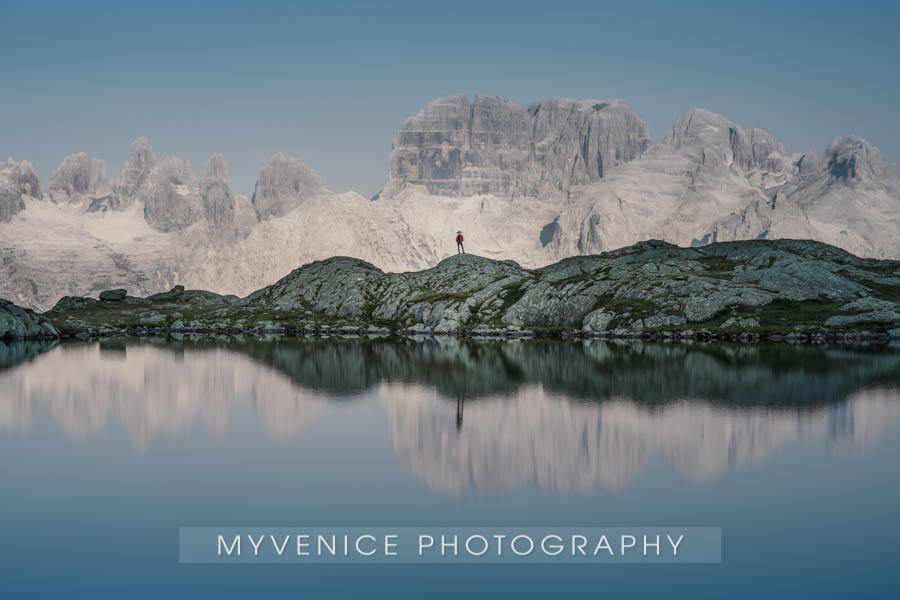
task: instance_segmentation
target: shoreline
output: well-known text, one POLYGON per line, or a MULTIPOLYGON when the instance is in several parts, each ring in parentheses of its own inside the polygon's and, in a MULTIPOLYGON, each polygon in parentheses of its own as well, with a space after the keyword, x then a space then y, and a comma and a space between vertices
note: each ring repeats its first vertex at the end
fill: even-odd
POLYGON ((300 328, 189 328, 169 329, 163 328, 107 329, 91 333, 63 333, 57 336, 46 335, 0 338, 0 342, 9 343, 26 341, 81 340, 95 340, 117 337, 162 338, 180 335, 207 336, 236 335, 262 337, 268 336, 333 338, 338 337, 404 338, 423 337, 446 337, 476 339, 510 340, 533 339, 674 342, 741 343, 779 343, 802 344, 877 342, 886 343, 900 339, 900 335, 867 331, 856 331, 817 333, 790 332, 773 334, 748 332, 738 333, 718 333, 705 330, 700 331, 627 333, 571 331, 493 330, 434 331, 418 329, 405 329, 393 330, 382 328, 345 326, 339 327, 325 327, 300 328))

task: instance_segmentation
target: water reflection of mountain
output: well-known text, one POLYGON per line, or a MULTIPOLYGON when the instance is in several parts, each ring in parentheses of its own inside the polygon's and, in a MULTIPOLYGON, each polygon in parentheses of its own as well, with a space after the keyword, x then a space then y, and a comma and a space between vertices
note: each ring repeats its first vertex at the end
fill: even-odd
POLYGON ((448 492, 536 486, 555 490, 623 486, 633 479, 656 451, 688 479, 704 479, 743 463, 761 460, 795 439, 820 439, 835 447, 861 449, 900 420, 900 352, 890 347, 865 348, 770 345, 671 345, 631 343, 423 339, 317 339, 199 338, 176 341, 106 340, 100 343, 0 346, 0 430, 27 431, 43 410, 71 436, 86 437, 105 430, 113 419, 121 420, 136 448, 144 448, 158 435, 184 435, 198 422, 212 433, 223 434, 235 405, 249 403, 272 436, 289 436, 314 420, 329 401, 367 392, 380 398, 385 407, 395 455, 433 489, 448 492))
POLYGON ((487 401, 463 404, 463 427, 456 427, 458 411, 454 403, 437 398, 427 387, 388 384, 379 389, 388 411, 391 437, 397 457, 432 489, 453 493, 528 487, 557 490, 623 487, 642 471, 653 452, 658 452, 682 475, 693 480, 705 480, 742 464, 761 461, 792 441, 821 439, 835 448, 861 450, 879 438, 884 428, 896 427, 900 419, 900 389, 862 389, 842 403, 798 410, 779 407, 736 407, 685 400, 662 405, 642 405, 623 398, 597 404, 577 403, 536 385, 523 387, 517 393, 487 401))
POLYGON ((184 433, 199 419, 208 431, 221 434, 226 428, 230 408, 237 402, 251 403, 270 432, 276 435, 292 434, 319 413, 324 403, 324 397, 317 392, 297 386, 281 373, 242 355, 218 349, 200 352, 170 352, 148 345, 128 345, 113 340, 101 343, 59 346, 31 361, 0 373, 0 429, 28 430, 41 407, 47 407, 53 419, 70 435, 82 438, 104 431, 112 418, 117 415, 125 426, 134 446, 144 449, 155 435, 184 433))
MULTIPOLYGON (((98 345, 107 356, 130 348, 151 346, 176 355, 199 350, 222 350, 243 354, 282 373, 296 384, 334 396, 356 395, 384 381, 414 383, 430 386, 449 398, 469 399, 516 391, 521 385, 540 383, 546 388, 575 398, 596 400, 624 396, 642 403, 664 403, 685 397, 737 405, 812 405, 841 401, 863 385, 896 384, 900 379, 900 347, 854 347, 771 344, 662 344, 631 342, 529 340, 525 341, 470 340, 453 338, 399 339, 293 338, 199 337, 180 340, 153 339, 143 342, 107 340, 98 345)), ((0 344, 0 369, 33 357, 54 344, 31 343, 12 345, 0 344)))

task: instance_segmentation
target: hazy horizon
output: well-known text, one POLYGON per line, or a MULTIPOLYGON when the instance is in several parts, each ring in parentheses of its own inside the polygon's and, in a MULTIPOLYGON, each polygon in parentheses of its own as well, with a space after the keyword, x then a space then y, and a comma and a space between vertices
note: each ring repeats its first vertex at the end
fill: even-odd
POLYGON ((712 110, 744 126, 768 130, 792 152, 822 151, 835 136, 855 134, 878 146, 888 162, 900 163, 900 124, 895 107, 900 81, 889 73, 900 71, 899 6, 886 2, 864 2, 850 15, 831 2, 724 6, 717 2, 648 3, 637 6, 577 2, 551 14, 537 2, 458 4, 446 8, 401 1, 386 7, 367 3, 269 3, 248 8, 229 3, 181 6, 167 1, 140 8, 109 2, 78 3, 35 3, 5 7, 0 32, 0 48, 7 57, 7 86, 0 98, 0 156, 34 163, 44 185, 66 155, 84 151, 107 162, 107 175, 114 180, 124 164, 131 140, 146 136, 158 157, 174 155, 190 161, 198 176, 212 152, 224 154, 235 190, 250 195, 260 167, 276 151, 296 156, 319 172, 326 186, 336 192, 354 190, 368 197, 384 186, 392 138, 400 123, 436 98, 454 93, 498 95, 525 104, 554 97, 624 99, 648 122, 653 140, 660 141, 679 115, 696 106, 712 110))

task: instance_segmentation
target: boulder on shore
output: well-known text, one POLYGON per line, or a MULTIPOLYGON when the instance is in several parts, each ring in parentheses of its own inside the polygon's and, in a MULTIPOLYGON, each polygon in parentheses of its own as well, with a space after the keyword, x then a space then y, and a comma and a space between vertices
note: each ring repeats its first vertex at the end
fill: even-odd
POLYGON ((107 301, 116 301, 123 300, 127 294, 127 290, 122 288, 114 289, 102 291, 99 295, 100 300, 107 301))

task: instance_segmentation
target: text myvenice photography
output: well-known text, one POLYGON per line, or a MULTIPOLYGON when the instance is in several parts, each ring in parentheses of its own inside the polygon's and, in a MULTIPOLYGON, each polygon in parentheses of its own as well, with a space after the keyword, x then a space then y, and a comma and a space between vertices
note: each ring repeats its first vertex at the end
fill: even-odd
POLYGON ((572 0, 563 4, 524 0, 208 0, 143 2, 30 0, 0 6, 0 541, 0 600, 241 598, 256 597, 438 599, 612 597, 752 600, 896 598, 900 531, 900 136, 900 1, 572 0))
POLYGON ((249 528, 181 528, 179 532, 180 561, 186 563, 373 563, 557 563, 578 562, 615 563, 717 563, 721 561, 721 531, 716 528, 649 529, 645 528, 551 528, 543 527, 507 528, 285 528, 271 529, 249 528))

